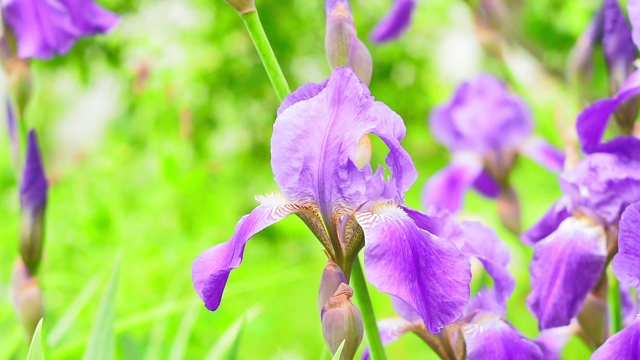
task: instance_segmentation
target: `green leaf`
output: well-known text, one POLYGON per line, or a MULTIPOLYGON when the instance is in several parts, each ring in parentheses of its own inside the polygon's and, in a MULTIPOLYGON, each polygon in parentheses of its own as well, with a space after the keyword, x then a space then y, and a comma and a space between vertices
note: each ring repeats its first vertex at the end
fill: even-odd
POLYGON ((181 322, 173 342, 169 355, 169 360, 179 360, 185 358, 184 354, 187 346, 187 344, 195 323, 197 311, 195 304, 193 304, 185 314, 181 322))
POLYGON ((119 254, 115 262, 112 274, 107 286, 105 293, 99 306, 97 315, 91 330, 88 343, 82 360, 113 360, 115 356, 115 336, 114 329, 116 292, 117 292, 121 255, 119 254))
POLYGON ((217 360, 219 359, 234 360, 238 358, 239 342, 244 326, 252 321, 258 316, 261 311, 261 308, 254 306, 248 310, 230 326, 228 330, 221 336, 208 353, 205 359, 208 360, 217 360))
POLYGON ((43 319, 40 319, 39 323, 38 323, 33 335, 29 350, 27 357, 27 360, 40 360, 44 359, 43 351, 42 346, 42 336, 41 334, 43 319))
POLYGON ((336 352, 332 358, 332 360, 339 360, 341 356, 345 343, 346 339, 342 341, 336 352))

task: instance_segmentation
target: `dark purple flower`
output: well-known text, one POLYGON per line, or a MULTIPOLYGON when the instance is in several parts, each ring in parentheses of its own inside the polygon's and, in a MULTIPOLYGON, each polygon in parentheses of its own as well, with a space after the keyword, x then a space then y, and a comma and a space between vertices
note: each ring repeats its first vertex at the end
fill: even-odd
POLYGON ((400 144, 405 134, 405 128, 401 118, 385 105, 374 100, 366 87, 349 68, 337 68, 326 83, 306 85, 287 97, 279 109, 271 141, 272 167, 276 182, 282 193, 257 197, 260 205, 239 221, 231 239, 207 250, 194 261, 192 272, 195 289, 209 310, 217 309, 230 272, 241 264, 246 242, 259 231, 291 214, 296 214, 305 222, 324 246, 331 259, 348 274, 351 263, 361 247, 365 245, 365 270, 370 282, 381 291, 399 297, 421 316, 430 331, 435 332, 461 315, 469 296, 470 264, 454 244, 425 230, 401 207, 405 192, 415 180, 416 172, 411 159, 400 144), (392 175, 386 179, 381 165, 374 171, 369 162, 361 162, 357 149, 361 139, 369 133, 380 137, 390 150, 385 162, 392 175))
POLYGON ((632 40, 631 31, 621 8, 616 0, 604 0, 602 9, 603 13, 603 23, 602 42, 603 50, 609 73, 610 80, 617 82, 617 86, 614 86, 614 92, 619 85, 629 74, 632 68, 632 64, 636 57, 636 50, 632 40))
POLYGON ((540 139, 532 138, 532 119, 531 112, 522 99, 508 91, 506 87, 501 81, 490 75, 483 75, 462 84, 449 102, 434 109, 430 117, 430 126, 436 139, 448 147, 453 154, 451 164, 431 178, 427 184, 423 193, 424 206, 436 205, 455 212, 461 207, 464 194, 471 185, 484 195, 497 198, 502 192, 502 185, 512 167, 518 153, 525 154, 550 169, 558 171, 563 167, 564 155, 540 139))
POLYGON ((68 52, 78 38, 82 36, 89 36, 109 31, 118 21, 118 17, 114 14, 101 8, 91 0, 4 0, 2 4, 3 16, 17 38, 18 50, 18 56, 22 58, 33 58, 46 59, 68 52))
POLYGON ((412 19, 412 15, 416 5, 416 0, 394 0, 394 4, 389 12, 375 27, 371 34, 371 39, 375 42, 381 43, 393 40, 400 36, 409 28, 412 19))

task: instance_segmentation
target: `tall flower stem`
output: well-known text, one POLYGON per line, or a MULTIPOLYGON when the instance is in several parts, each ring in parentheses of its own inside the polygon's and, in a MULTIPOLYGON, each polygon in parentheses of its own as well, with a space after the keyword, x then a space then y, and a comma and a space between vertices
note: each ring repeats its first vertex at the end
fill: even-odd
POLYGON ((274 89, 281 102, 287 94, 290 93, 290 89, 268 40, 261 23, 257 11, 252 11, 241 15, 266 71, 274 89))
POLYGON ((618 332, 623 329, 622 317, 622 313, 621 298, 619 281, 615 276, 611 276, 611 284, 609 288, 609 300, 611 305, 612 317, 612 325, 611 334, 614 334, 618 332))
POLYGON ((363 270, 358 257, 355 257, 353 265, 353 269, 351 275, 351 285, 353 289, 356 302, 363 318, 365 335, 369 346, 371 359, 376 360, 382 360, 386 359, 384 348, 380 337, 376 319, 369 294, 363 270))

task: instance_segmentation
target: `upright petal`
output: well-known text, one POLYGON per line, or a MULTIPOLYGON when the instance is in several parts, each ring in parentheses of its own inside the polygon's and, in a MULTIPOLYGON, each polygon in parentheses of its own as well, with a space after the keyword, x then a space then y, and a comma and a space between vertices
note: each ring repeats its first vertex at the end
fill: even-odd
POLYGON ((595 351, 591 357, 591 360, 629 359, 640 359, 640 318, 636 318, 636 320, 629 326, 612 336, 599 348, 595 351))
POLYGON ((379 290, 399 298, 405 302, 419 314, 429 332, 436 333, 446 325, 457 319, 462 313, 469 296, 469 285, 471 276, 469 263, 452 242, 438 237, 420 229, 410 217, 399 207, 392 205, 380 205, 370 211, 357 213, 356 218, 365 232, 365 268, 368 280, 379 290))
POLYGON ((564 220, 571 216, 571 212, 569 210, 569 199, 565 197, 561 197, 546 214, 535 224, 521 235, 521 240, 528 245, 533 245, 548 236, 555 231, 564 220))
POLYGON ((374 101, 365 85, 360 81, 350 68, 336 68, 325 87, 313 95, 320 87, 302 87, 303 95, 296 93, 289 98, 291 102, 298 101, 281 111, 275 123, 272 139, 272 166, 276 181, 286 197, 296 204, 317 204, 326 223, 334 224, 336 214, 340 215, 358 208, 368 201, 396 199, 416 176, 409 155, 399 146, 398 133, 404 134, 404 127, 400 118, 384 105, 374 101), (382 168, 374 173, 369 163, 360 169, 356 163, 356 149, 361 138, 368 133, 377 134, 386 142, 393 145, 388 162, 392 175, 390 180, 385 180, 382 168), (411 173, 396 173, 400 169, 411 173), (384 126, 389 123, 396 124, 392 126, 384 126))
POLYGON ((629 0, 627 5, 628 15, 631 23, 632 29, 632 37, 634 44, 635 42, 636 47, 640 49, 640 0, 629 0))
POLYGON ((66 53, 73 45, 80 34, 73 24, 66 8, 60 3, 56 1, 40 0, 3 0, 2 6, 3 16, 11 28, 17 39, 18 56, 22 58, 31 58, 48 59, 54 56, 66 53))
POLYGON ((590 153, 595 151, 602 138, 609 119, 620 105, 631 98, 640 94, 640 70, 637 70, 629 76, 619 89, 617 94, 611 98, 598 100, 583 110, 578 116, 576 126, 579 140, 582 145, 585 152, 590 153))
POLYGON ((426 184, 422 196, 423 207, 427 208, 432 205, 444 208, 451 212, 455 212, 462 208, 464 197, 467 190, 478 178, 483 170, 483 166, 481 160, 474 156, 467 154, 459 154, 454 157, 449 165, 439 172, 432 176, 426 184))
POLYGON ((471 360, 496 359, 531 360, 537 359, 542 360, 543 356, 542 352, 537 344, 521 335, 517 330, 497 316, 483 313, 476 315, 471 323, 462 326, 462 331, 466 344, 466 348, 467 354, 466 359, 471 360))
POLYGON ((527 140, 520 149, 522 154, 530 158, 550 171, 561 172, 564 166, 565 157, 563 152, 557 149, 544 140, 543 139, 534 137, 527 140))
POLYGON ((119 18, 116 14, 101 7, 92 0, 58 0, 65 5, 72 19, 74 26, 79 29, 82 36, 92 36, 101 33, 107 32, 117 25, 119 18))
POLYGON ((619 226, 618 247, 618 252, 614 257, 612 265, 616 276, 623 285, 640 288, 640 203, 635 203, 628 206, 622 215, 619 226))
POLYGON ((392 8, 386 16, 375 27, 371 34, 371 39, 375 42, 381 43, 393 40, 397 38, 405 32, 410 27, 413 12, 416 4, 415 0, 395 0, 392 8))
POLYGON ((567 218, 556 231, 535 245, 534 257, 530 265, 532 293, 527 297, 527 303, 539 322, 539 329, 545 329, 568 325, 573 317, 578 314, 589 291, 595 286, 602 274, 607 255, 604 230, 601 226, 592 226, 587 221, 574 218, 567 218))
POLYGON ((216 245, 203 252, 192 264, 192 278, 195 289, 198 295, 204 302, 207 309, 214 311, 219 307, 222 295, 231 270, 235 269, 241 264, 246 242, 253 236, 265 228, 300 210, 298 206, 287 202, 281 195, 271 195, 256 198, 262 203, 249 214, 245 216, 237 223, 235 231, 231 238, 227 241, 216 245))

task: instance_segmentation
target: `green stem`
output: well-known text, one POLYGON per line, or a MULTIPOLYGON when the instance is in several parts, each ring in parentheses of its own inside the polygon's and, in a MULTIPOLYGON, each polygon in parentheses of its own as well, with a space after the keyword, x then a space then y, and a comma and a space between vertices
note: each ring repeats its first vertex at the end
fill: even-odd
POLYGON ((612 318, 612 326, 611 333, 612 335, 618 332, 623 329, 622 316, 621 297, 619 283, 618 279, 614 276, 611 276, 611 280, 609 290, 609 300, 611 304, 612 318))
POLYGON ((272 49, 260 21, 257 11, 252 11, 241 16, 245 24, 266 71, 274 89, 281 102, 286 95, 290 93, 289 87, 272 49))
POLYGON ((366 280, 358 257, 355 257, 353 265, 353 270, 351 276, 351 283, 354 293, 355 300, 361 313, 363 318, 365 334, 369 347, 371 359, 376 360, 382 360, 386 359, 384 348, 380 337, 376 319, 368 292, 366 280))

